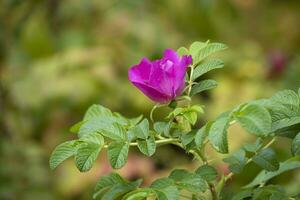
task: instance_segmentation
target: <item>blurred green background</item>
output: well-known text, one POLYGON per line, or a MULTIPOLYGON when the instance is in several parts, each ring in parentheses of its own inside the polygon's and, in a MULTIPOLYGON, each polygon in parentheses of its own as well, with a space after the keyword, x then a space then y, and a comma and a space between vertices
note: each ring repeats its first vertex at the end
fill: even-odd
MULTIPOLYGON (((165 48, 175 48, 189 45, 194 41, 214 41, 226 44, 231 48, 219 55, 225 60, 226 68, 207 75, 219 82, 218 88, 197 97, 197 102, 206 106, 206 114, 202 116, 198 125, 237 104, 249 100, 269 96, 276 91, 284 88, 297 89, 300 85, 300 0, 133 0, 0 0, 0 7, 0 178, 0 200, 52 200, 91 199, 93 188, 101 174, 107 173, 111 170, 104 152, 90 172, 86 173, 79 173, 72 160, 68 160, 54 172, 49 170, 48 161, 51 152, 57 144, 74 137, 68 130, 71 125, 80 120, 87 108, 96 102, 130 117, 138 116, 141 112, 147 117, 153 104, 135 88, 131 85, 127 78, 127 71, 130 66, 137 63, 144 56, 154 59, 159 57, 165 48)), ((129 161, 120 173, 130 179, 144 177, 144 184, 149 184, 154 178, 163 176, 174 167, 195 168, 196 164, 180 150, 171 146, 166 146, 159 149, 152 159, 146 158, 133 150, 129 157, 129 161)), ((293 194, 300 186, 300 171, 279 176, 275 181, 283 183, 287 190, 293 194)), ((228 194, 237 191, 239 187, 248 182, 259 170, 250 165, 246 176, 235 176, 236 184, 230 183, 226 189, 228 194)), ((237 126, 233 126, 230 131, 231 149, 237 148, 244 142, 252 139, 237 126)), ((283 140, 277 146, 276 150, 282 158, 289 153, 289 140, 283 140)), ((220 172, 226 172, 227 168, 211 150, 210 157, 220 172)), ((163 110, 156 113, 158 118, 163 118, 163 110)))

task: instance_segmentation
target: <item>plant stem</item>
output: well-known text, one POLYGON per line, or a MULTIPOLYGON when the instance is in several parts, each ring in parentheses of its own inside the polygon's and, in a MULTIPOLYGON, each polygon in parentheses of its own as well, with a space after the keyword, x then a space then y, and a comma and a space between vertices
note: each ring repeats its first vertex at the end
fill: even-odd
POLYGON ((194 66, 192 64, 191 66, 191 70, 189 80, 188 90, 187 95, 190 96, 191 91, 193 82, 192 78, 194 70, 194 66))
MULTIPOLYGON (((163 139, 157 140, 154 142, 158 145, 173 144, 176 142, 180 141, 179 140, 174 138, 165 138, 163 139)), ((130 146, 138 146, 138 143, 136 142, 132 142, 131 141, 130 146)), ((109 145, 104 145, 104 148, 108 148, 109 145)))
MULTIPOLYGON (((231 179, 234 174, 235 173, 230 172, 227 176, 224 177, 224 180, 221 180, 218 184, 217 189, 218 187, 218 193, 221 192, 222 189, 226 182, 230 179, 231 179)), ((271 140, 263 147, 260 149, 265 149, 271 146, 276 140, 275 136, 274 138, 271 139, 273 140, 271 140)), ((246 165, 250 163, 250 161, 251 163, 253 159, 251 157, 246 163, 246 165)))

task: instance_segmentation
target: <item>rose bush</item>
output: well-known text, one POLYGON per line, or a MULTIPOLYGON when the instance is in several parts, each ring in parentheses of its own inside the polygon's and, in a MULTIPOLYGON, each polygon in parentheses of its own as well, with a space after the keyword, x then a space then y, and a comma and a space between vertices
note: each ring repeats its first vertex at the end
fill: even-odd
POLYGON ((207 59, 211 54, 227 48, 225 44, 205 42, 194 42, 189 49, 182 47, 176 52, 169 49, 164 52, 164 58, 150 62, 146 57, 138 64, 129 69, 129 78, 131 82, 153 101, 158 102, 162 106, 169 106, 171 110, 166 116, 164 121, 156 121, 150 113, 151 122, 141 116, 134 118, 127 118, 100 105, 93 105, 87 111, 82 121, 72 126, 71 131, 78 134, 78 139, 65 142, 55 148, 50 159, 50 168, 54 169, 67 158, 74 156, 76 166, 82 173, 91 169, 101 150, 106 149, 110 164, 115 170, 126 165, 129 149, 136 146, 141 153, 149 157, 154 154, 159 146, 171 144, 180 147, 188 154, 192 154, 199 163, 199 167, 192 172, 185 169, 174 169, 169 176, 155 180, 149 187, 140 187, 142 179, 130 182, 116 173, 111 173, 100 178, 95 188, 94 199, 113 200, 145 200, 149 199, 168 200, 177 200, 182 198, 195 200, 206 199, 226 199, 224 195, 226 183, 236 174, 243 173, 245 168, 249 163, 253 163, 262 170, 250 183, 242 187, 240 192, 229 197, 234 200, 251 199, 263 200, 272 199, 298 199, 300 194, 289 194, 282 186, 268 184, 271 179, 287 171, 300 168, 300 88, 298 93, 291 90, 280 91, 270 98, 251 101, 238 105, 232 109, 219 115, 219 117, 204 124, 200 128, 195 125, 199 116, 205 112, 202 105, 192 105, 191 97, 204 91, 215 88, 218 84, 213 79, 201 80, 202 76, 212 70, 224 67, 220 59, 207 59), (206 148, 209 143, 218 153, 225 154, 229 153, 228 128, 234 124, 238 124, 251 134, 257 137, 257 141, 244 144, 239 150, 226 157, 223 161, 228 164, 229 173, 218 172, 208 158, 206 148), (291 155, 280 161, 271 147, 279 137, 291 138, 291 155))

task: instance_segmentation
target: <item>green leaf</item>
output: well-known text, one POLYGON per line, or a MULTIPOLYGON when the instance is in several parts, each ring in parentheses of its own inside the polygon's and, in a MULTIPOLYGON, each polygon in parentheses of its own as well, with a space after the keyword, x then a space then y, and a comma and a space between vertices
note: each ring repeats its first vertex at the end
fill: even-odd
POLYGON ((200 93, 204 91, 216 88, 218 84, 217 83, 216 81, 209 79, 208 80, 204 80, 193 86, 191 90, 191 96, 195 95, 196 94, 200 93))
POLYGON ((157 199, 158 200, 179 200, 179 190, 174 186, 175 182, 170 178, 160 178, 153 182, 150 187, 155 191, 157 199))
POLYGON ((121 199, 124 200, 146 200, 147 198, 148 197, 153 193, 155 192, 150 188, 140 188, 142 189, 138 189, 128 193, 121 199))
POLYGON ((229 163, 229 167, 230 171, 236 174, 241 173, 243 169, 247 162, 246 154, 244 150, 242 149, 240 149, 240 150, 232 154, 231 156, 224 159, 223 160, 224 162, 229 163))
POLYGON ((177 186, 181 189, 183 189, 196 193, 201 192, 205 192, 207 188, 207 186, 204 180, 199 174, 191 173, 185 170, 181 169, 177 169, 172 171, 169 177, 175 181, 177 186))
POLYGON ((191 143, 192 143, 195 137, 196 132, 197 131, 193 130, 187 133, 182 134, 181 139, 181 143, 186 147, 191 143))
POLYGON ((274 121, 272 124, 272 132, 281 132, 282 129, 292 126, 299 124, 300 124, 300 116, 296 116, 294 117, 289 117, 274 121))
POLYGON ((270 148, 265 148, 267 149, 263 149, 256 155, 252 158, 253 162, 260 166, 261 167, 268 171, 275 171, 279 169, 279 163, 276 157, 276 155, 274 151, 270 148))
POLYGON ((189 55, 189 53, 188 49, 184 47, 180 47, 177 51, 178 55, 181 56, 185 55, 189 55))
POLYGON ((155 122, 154 125, 154 131, 155 129, 156 133, 161 134, 165 136, 169 136, 171 134, 169 134, 171 126, 171 123, 161 122, 155 122))
POLYGON ((70 128, 70 132, 74 133, 78 133, 80 129, 80 128, 84 123, 84 121, 81 121, 75 124, 70 128))
POLYGON ((158 189, 174 185, 175 183, 172 179, 168 178, 162 178, 155 180, 151 185, 150 187, 156 189, 158 189))
POLYGON ((195 43, 198 44, 193 46, 194 42, 192 45, 190 49, 190 53, 192 54, 193 58, 193 64, 195 65, 200 62, 204 59, 212 54, 217 52, 223 50, 227 49, 227 46, 225 44, 219 43, 210 43, 206 42, 208 43, 195 43), (193 47, 195 48, 192 48, 193 47))
POLYGON ((195 68, 193 73, 192 80, 196 80, 197 78, 210 71, 216 69, 222 68, 224 66, 224 62, 223 61, 218 59, 213 59, 215 60, 211 60, 199 65, 195 68))
POLYGON ((192 43, 189 49, 189 54, 192 55, 193 60, 193 64, 196 64, 196 60, 198 56, 198 52, 207 45, 209 41, 205 42, 206 43, 202 42, 197 42, 199 41, 192 43))
POLYGON ((98 144, 98 145, 103 146, 104 144, 104 139, 102 135, 98 133, 92 133, 88 135, 86 135, 84 136, 79 139, 79 141, 83 141, 84 142, 98 144))
POLYGON ((252 200, 261 200, 265 199, 276 200, 287 200, 289 199, 287 195, 286 194, 285 190, 280 186, 276 185, 270 185, 266 186, 255 189, 252 200))
POLYGON ((233 114, 236 119, 241 125, 243 127, 249 132, 258 136, 267 136, 269 132, 270 134, 271 128, 271 117, 268 111, 263 107, 259 105, 255 104, 248 104, 244 106, 241 109, 233 114))
POLYGON ((127 183, 119 174, 115 173, 111 173, 107 175, 101 177, 97 184, 95 188, 95 195, 94 193, 93 198, 95 198, 99 196, 104 192, 106 188, 109 188, 113 186, 114 185, 122 183, 123 184, 127 183))
POLYGON ((144 115, 140 115, 140 116, 133 118, 129 119, 131 125, 134 126, 140 122, 142 120, 143 116, 144 115))
POLYGON ((195 173, 199 175, 205 180, 209 182, 213 181, 217 178, 218 174, 216 170, 213 166, 207 165, 203 165, 199 167, 195 172, 195 173))
POLYGON ((263 184, 270 180, 271 179, 287 171, 295 169, 300 168, 300 161, 296 161, 293 159, 292 159, 284 162, 280 163, 280 166, 278 170, 273 172, 263 170, 256 176, 254 180, 244 187, 245 188, 251 188, 261 184, 263 184))
POLYGON ((134 133, 133 134, 138 138, 145 139, 149 136, 149 123, 147 119, 144 119, 143 121, 136 126, 131 129, 130 131, 134 133))
POLYGON ((173 186, 168 186, 170 187, 166 187, 161 189, 156 189, 154 190, 156 194, 157 200, 179 200, 179 189, 178 191, 177 187, 173 186))
POLYGON ((212 123, 211 128, 210 127, 208 138, 213 147, 219 152, 222 153, 228 153, 228 147, 227 134, 227 130, 229 126, 230 118, 231 120, 231 115, 227 113, 222 115, 216 120, 216 121, 212 123))
POLYGON ((299 155, 300 153, 300 131, 293 140, 292 143, 291 147, 291 151, 294 156, 297 155, 299 155))
POLYGON ((144 154, 148 156, 152 156, 155 152, 156 148, 155 138, 150 136, 150 137, 144 140, 137 140, 139 150, 144 154))
POLYGON ((104 136, 108 136, 113 139, 119 139, 125 136, 119 134, 115 134, 115 131, 119 131, 117 129, 122 125, 118 123, 117 122, 116 118, 112 117, 106 118, 101 117, 97 117, 87 121, 82 124, 78 133, 79 138, 80 137, 84 137, 82 136, 97 132, 105 132, 107 134, 104 136))
POLYGON ((113 185, 103 196, 101 199, 109 200, 113 200, 117 199, 122 196, 131 191, 134 190, 141 184, 142 180, 140 179, 133 182, 113 185))
POLYGON ((93 104, 95 105, 90 106, 86 113, 85 114, 83 120, 84 121, 99 117, 110 117, 112 116, 112 112, 108 109, 100 105, 93 104))
POLYGON ((92 167, 96 159, 104 144, 105 143, 100 144, 90 143, 82 143, 84 144, 80 144, 75 156, 75 160, 76 166, 77 167, 79 171, 84 172, 89 171, 92 167))
POLYGON ((108 147, 108 157, 111 165, 114 169, 118 169, 125 165, 125 164, 127 161, 128 154, 129 148, 129 143, 127 142, 112 142, 114 143, 110 143, 108 147))
POLYGON ((247 190, 243 190, 239 192, 235 195, 233 196, 232 200, 245 200, 243 199, 252 197, 253 193, 252 189, 245 189, 247 190))
POLYGON ((202 149, 203 145, 203 144, 209 133, 209 130, 212 124, 212 122, 208 122, 207 124, 202 127, 197 131, 194 139, 195 141, 196 146, 198 149, 202 149))
POLYGON ((116 141, 122 140, 127 141, 125 140, 129 140, 128 139, 126 135, 126 131, 125 129, 122 125, 115 123, 114 122, 110 128, 110 130, 102 130, 100 133, 104 136, 113 140, 118 140, 116 141))
POLYGON ((278 92, 274 95, 271 97, 271 101, 277 102, 286 106, 289 110, 299 112, 299 108, 300 100, 299 96, 293 91, 291 90, 285 90, 278 92))
POLYGON ((262 146, 262 140, 263 139, 259 138, 253 143, 245 144, 243 147, 246 151, 254 153, 258 151, 262 146))
POLYGON ((191 125, 194 125, 196 123, 197 119, 197 113, 195 112, 185 112, 183 115, 188 121, 191 125))
POLYGON ((52 153, 50 158, 49 165, 50 163, 50 168, 53 170, 60 164, 65 160, 74 155, 76 151, 76 147, 75 145, 77 141, 75 140, 71 140, 73 141, 68 141, 61 144, 56 147, 52 153))

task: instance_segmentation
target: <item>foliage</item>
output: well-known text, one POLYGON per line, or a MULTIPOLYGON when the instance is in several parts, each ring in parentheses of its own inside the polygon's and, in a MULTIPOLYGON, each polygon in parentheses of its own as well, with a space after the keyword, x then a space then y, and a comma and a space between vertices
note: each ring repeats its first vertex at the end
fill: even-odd
POLYGON ((219 60, 207 60, 211 54, 226 49, 226 45, 219 43, 206 42, 194 42, 189 49, 182 47, 178 49, 178 54, 190 54, 193 58, 193 62, 186 76, 186 88, 184 94, 169 104, 159 105, 160 107, 167 106, 172 109, 165 117, 165 121, 153 121, 153 110, 150 115, 151 122, 146 118, 140 116, 136 118, 127 118, 100 105, 92 105, 86 112, 82 120, 70 129, 78 134, 78 139, 62 143, 55 148, 50 159, 50 166, 53 170, 62 162, 71 156, 75 156, 75 163, 79 171, 85 172, 91 169, 101 150, 106 149, 110 164, 115 169, 121 168, 126 164, 129 150, 133 147, 137 147, 141 153, 149 157, 153 155, 161 145, 170 144, 177 145, 202 163, 198 169, 192 172, 184 169, 174 169, 169 176, 155 180, 149 187, 140 187, 143 180, 127 181, 115 172, 102 177, 95 188, 94 199, 103 199, 107 200, 120 199, 128 200, 133 199, 146 199, 151 196, 159 200, 175 200, 186 194, 192 199, 202 199, 208 189, 211 193, 212 199, 218 199, 222 194, 224 186, 229 179, 235 174, 242 173, 245 166, 252 162, 259 166, 262 170, 252 182, 245 186, 245 190, 235 196, 234 199, 242 199, 250 197, 254 199, 261 199, 272 198, 280 194, 280 199, 285 199, 292 195, 287 194, 281 186, 267 184, 269 180, 288 170, 299 168, 299 155, 300 95, 291 90, 284 90, 277 93, 270 98, 252 101, 239 105, 228 111, 221 114, 214 120, 209 121, 199 129, 194 126, 199 115, 204 113, 202 105, 192 105, 191 97, 209 89, 213 89, 217 85, 215 80, 199 80, 203 75, 209 71, 223 67, 223 62, 219 60), (230 174, 218 174, 217 170, 211 165, 207 159, 205 148, 209 142, 218 153, 224 154, 229 152, 228 128, 236 123, 257 138, 256 142, 247 144, 224 160, 229 166, 230 174), (293 156, 286 161, 279 162, 272 145, 278 137, 287 137, 292 139, 291 151, 293 156))

